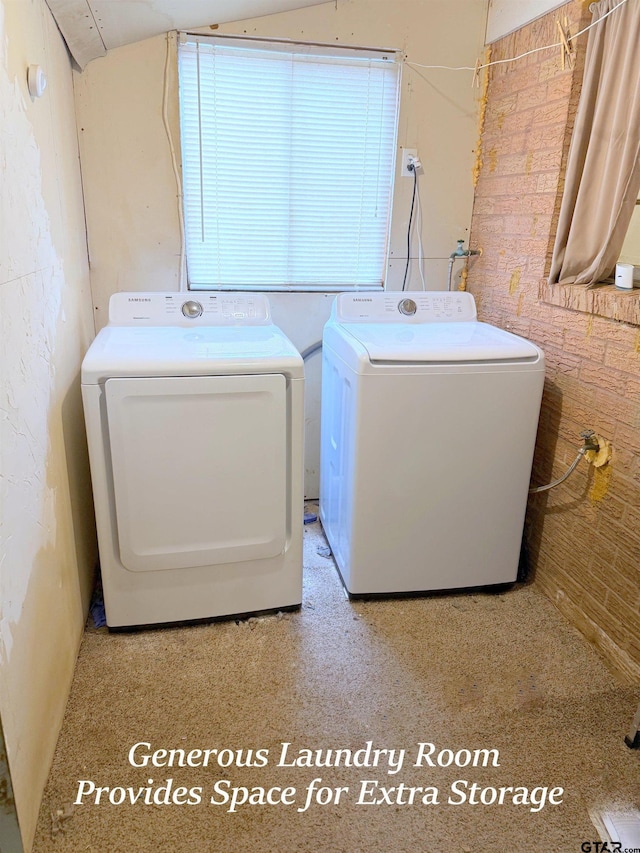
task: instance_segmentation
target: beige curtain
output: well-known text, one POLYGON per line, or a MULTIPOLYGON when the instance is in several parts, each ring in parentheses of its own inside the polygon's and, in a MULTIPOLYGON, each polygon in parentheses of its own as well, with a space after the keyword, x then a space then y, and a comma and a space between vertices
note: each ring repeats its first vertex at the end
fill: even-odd
POLYGON ((566 178, 552 260, 549 283, 593 285, 613 273, 628 228, 640 188, 640 0, 628 0, 620 6, 620 0, 600 0, 590 6, 594 22, 619 5, 612 13, 589 31, 583 85, 568 158, 566 178))

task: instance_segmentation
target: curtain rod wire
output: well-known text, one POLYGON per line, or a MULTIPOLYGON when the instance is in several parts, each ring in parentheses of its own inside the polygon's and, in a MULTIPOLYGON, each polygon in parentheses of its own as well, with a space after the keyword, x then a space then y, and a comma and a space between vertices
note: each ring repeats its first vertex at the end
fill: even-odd
MULTIPOLYGON (((405 64, 411 67, 430 69, 439 69, 457 71, 471 71, 477 74, 481 70, 495 65, 514 62, 540 51, 561 47, 563 46, 563 41, 539 47, 513 57, 492 61, 474 66, 457 66, 455 67, 443 65, 426 65, 409 61, 405 59, 405 64)), ((593 22, 578 32, 574 35, 567 35, 567 41, 571 42, 576 39, 601 22, 621 6, 625 4, 629 0, 622 0, 597 20, 593 22)))

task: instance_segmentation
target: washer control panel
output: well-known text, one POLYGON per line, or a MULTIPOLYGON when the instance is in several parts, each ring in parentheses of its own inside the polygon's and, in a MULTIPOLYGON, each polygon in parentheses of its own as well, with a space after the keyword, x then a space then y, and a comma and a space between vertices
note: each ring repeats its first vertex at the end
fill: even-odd
POLYGON ((340 293, 334 305, 333 316, 338 322, 353 323, 361 322, 366 323, 416 323, 439 322, 472 321, 477 319, 475 300, 470 293, 458 291, 412 291, 410 292, 379 292, 367 294, 340 293))
POLYGON ((269 303, 265 293, 232 293, 214 292, 198 293, 196 297, 187 293, 169 292, 120 292, 112 295, 109 304, 109 322, 114 325, 159 326, 178 325, 182 326, 215 325, 270 325, 272 322, 269 303))
POLYGON ((398 309, 400 313, 407 316, 411 316, 415 314, 417 310, 416 302, 412 299, 408 298, 403 298, 398 304, 398 309))
POLYGON ((194 300, 189 300, 184 302, 182 306, 182 314, 190 319, 194 319, 202 315, 203 311, 203 307, 201 303, 194 300))

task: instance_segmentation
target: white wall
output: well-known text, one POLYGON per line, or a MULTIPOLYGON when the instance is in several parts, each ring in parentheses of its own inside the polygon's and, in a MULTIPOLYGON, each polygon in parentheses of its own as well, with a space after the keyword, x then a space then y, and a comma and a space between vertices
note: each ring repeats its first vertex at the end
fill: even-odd
MULTIPOLYGON (((176 180, 171 165, 170 149, 163 122, 164 73, 167 56, 165 36, 112 50, 106 57, 92 61, 76 80, 76 100, 88 229, 92 286, 98 328, 106 322, 109 295, 118 290, 173 290, 179 287, 180 246, 176 180)), ((458 239, 468 236, 473 200, 472 172, 478 135, 478 102, 481 90, 471 87, 472 72, 420 69, 404 64, 398 145, 417 149, 425 168, 419 182, 423 214, 424 273, 428 290, 446 287, 447 260, 458 239)), ((326 4, 238 23, 221 25, 217 32, 402 49, 410 63, 472 66, 483 51, 487 0, 341 0, 336 4, 326 4)), ((286 294, 272 296, 274 318, 301 349, 319 339, 333 299, 322 295, 286 294)), ((413 179, 397 177, 395 188, 388 287, 400 288, 406 261, 406 235, 413 179)), ((307 386, 307 423, 306 494, 317 497, 319 386, 318 368, 310 362, 307 386)), ((170 42, 167 114, 177 143, 178 121, 175 50, 170 42)), ((411 263, 409 287, 422 287, 416 261, 411 263)), ((414 236, 413 255, 417 254, 417 240, 414 236)))
MULTIPOLYGON (((640 268, 640 205, 637 204, 634 210, 629 228, 620 255, 620 261, 624 263, 631 263, 640 268)), ((636 280, 639 276, 640 270, 636 270, 636 280)))
POLYGON ((84 622, 91 575, 95 562, 95 540, 79 384, 79 364, 93 332, 71 69, 68 55, 44 0, 0 0, 0 353, 0 709, 19 818, 27 850, 31 844, 40 801, 63 716, 84 622), (26 70, 29 63, 41 64, 49 79, 44 98, 32 102, 26 87, 26 70))
POLYGON ((565 4, 568 0, 489 0, 489 7, 487 20, 486 43, 491 44, 506 35, 524 26, 533 20, 560 6, 565 4))

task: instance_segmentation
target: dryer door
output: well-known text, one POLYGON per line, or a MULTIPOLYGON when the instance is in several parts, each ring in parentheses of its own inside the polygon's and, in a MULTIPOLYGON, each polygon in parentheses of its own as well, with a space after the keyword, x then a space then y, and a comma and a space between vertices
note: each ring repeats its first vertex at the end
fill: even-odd
POLYGON ((282 374, 167 378, 114 378, 106 381, 105 390, 121 563, 131 572, 175 569, 268 558, 284 551, 287 533, 287 421, 286 380, 282 374))

